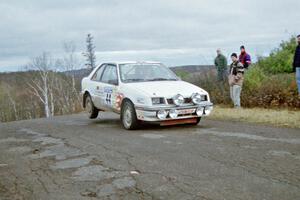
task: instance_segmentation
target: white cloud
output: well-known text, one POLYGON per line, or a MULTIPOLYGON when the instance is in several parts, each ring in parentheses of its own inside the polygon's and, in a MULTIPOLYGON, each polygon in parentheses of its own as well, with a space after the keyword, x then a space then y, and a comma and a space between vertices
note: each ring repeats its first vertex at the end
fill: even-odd
POLYGON ((164 61, 167 65, 186 64, 208 64, 215 54, 215 49, 220 47, 228 54, 239 49, 240 44, 245 44, 253 55, 264 54, 277 46, 280 41, 299 31, 300 8, 300 1, 296 0, 235 1, 231 0, 188 0, 184 1, 166 0, 154 0, 150 1, 140 0, 109 1, 103 0, 75 0, 71 1, 65 0, 40 1, 35 0, 12 0, 0 3, 0 62, 0 68, 7 65, 14 66, 18 65, 28 58, 39 54, 43 51, 49 51, 58 56, 62 51, 62 42, 72 40, 76 43, 78 51, 84 51, 86 34, 89 32, 93 34, 97 51, 99 52, 99 62, 109 59, 141 59, 145 60, 156 59, 164 61))

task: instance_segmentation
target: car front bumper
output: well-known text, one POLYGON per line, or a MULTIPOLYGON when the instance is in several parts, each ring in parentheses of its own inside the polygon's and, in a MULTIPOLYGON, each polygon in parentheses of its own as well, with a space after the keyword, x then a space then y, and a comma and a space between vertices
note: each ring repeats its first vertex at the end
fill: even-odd
POLYGON ((198 105, 194 105, 188 104, 180 106, 171 105, 157 106, 148 107, 136 106, 135 107, 138 120, 145 121, 154 122, 171 121, 171 120, 175 121, 193 118, 208 116, 210 114, 205 112, 205 110, 209 108, 212 109, 213 105, 213 103, 206 101, 198 105), (175 118, 170 118, 169 113, 165 119, 159 119, 157 116, 157 112, 161 110, 165 110, 168 114, 171 109, 175 109, 178 111, 184 114, 180 114, 175 118), (201 108, 199 107, 203 108, 203 113, 199 117, 196 112, 197 108, 201 108))

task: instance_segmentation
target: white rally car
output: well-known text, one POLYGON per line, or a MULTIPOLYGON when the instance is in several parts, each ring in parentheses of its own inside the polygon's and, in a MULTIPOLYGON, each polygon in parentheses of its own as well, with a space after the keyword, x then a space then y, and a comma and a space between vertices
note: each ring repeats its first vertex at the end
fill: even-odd
POLYGON ((198 124, 201 118, 210 114, 213 108, 209 95, 206 91, 192 84, 181 80, 167 67, 157 62, 113 62, 109 63, 105 63, 95 68, 88 77, 83 78, 82 83, 82 88, 83 106, 87 111, 90 118, 96 118, 99 111, 111 111, 120 114, 122 123, 125 129, 137 129, 141 122, 156 122, 162 125, 171 125, 188 123, 189 124, 198 124))

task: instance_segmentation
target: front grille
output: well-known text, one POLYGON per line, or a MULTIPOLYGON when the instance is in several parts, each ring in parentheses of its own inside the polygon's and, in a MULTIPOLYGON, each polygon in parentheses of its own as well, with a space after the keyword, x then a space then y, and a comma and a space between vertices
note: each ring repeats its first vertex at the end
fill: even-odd
MULTIPOLYGON (((184 103, 187 104, 192 103, 192 99, 190 98, 184 98, 184 103)), ((168 104, 174 104, 174 103, 173 99, 167 99, 168 104)))
POLYGON ((184 103, 189 104, 187 103, 192 103, 192 99, 190 98, 184 98, 184 103))
POLYGON ((167 99, 168 104, 174 104, 173 99, 167 99))

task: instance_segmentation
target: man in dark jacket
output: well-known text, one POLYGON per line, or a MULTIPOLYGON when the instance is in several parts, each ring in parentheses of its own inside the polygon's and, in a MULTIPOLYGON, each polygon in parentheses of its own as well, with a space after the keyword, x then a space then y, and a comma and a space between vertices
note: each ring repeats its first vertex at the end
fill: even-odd
POLYGON ((216 67, 218 74, 218 81, 223 82, 226 80, 227 76, 227 59, 222 53, 220 49, 217 49, 217 56, 214 61, 214 63, 216 67))
POLYGON ((300 95, 300 35, 297 36, 297 41, 298 45, 295 52, 293 63, 293 71, 296 72, 296 78, 298 89, 298 95, 300 95))
POLYGON ((241 46, 240 49, 241 50, 241 54, 239 56, 239 63, 240 61, 243 65, 245 69, 249 69, 248 68, 251 64, 251 58, 250 56, 246 51, 244 46, 241 46))

